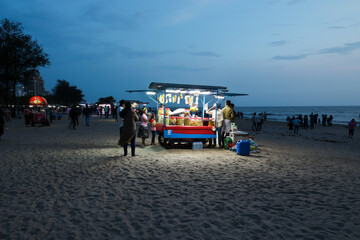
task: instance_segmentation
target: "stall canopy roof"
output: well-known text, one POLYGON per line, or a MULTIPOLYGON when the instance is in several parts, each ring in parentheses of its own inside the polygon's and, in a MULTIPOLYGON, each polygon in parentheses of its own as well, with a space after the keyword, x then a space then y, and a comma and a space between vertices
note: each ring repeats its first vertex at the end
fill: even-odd
POLYGON ((136 100, 126 100, 127 102, 141 104, 149 104, 149 102, 145 102, 136 100))
POLYGON ((226 91, 227 87, 219 86, 198 85, 184 84, 165 83, 163 83, 153 82, 149 84, 149 89, 159 90, 174 89, 181 89, 186 90, 190 89, 203 90, 217 90, 226 91))
POLYGON ((223 93, 220 95, 232 97, 239 96, 248 96, 248 94, 234 93, 229 93, 225 92, 227 93, 223 93))

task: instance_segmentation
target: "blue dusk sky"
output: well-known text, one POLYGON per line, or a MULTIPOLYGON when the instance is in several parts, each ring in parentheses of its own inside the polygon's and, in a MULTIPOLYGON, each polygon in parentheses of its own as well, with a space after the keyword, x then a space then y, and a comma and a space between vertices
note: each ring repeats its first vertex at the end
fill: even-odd
POLYGON ((360 0, 216 0, 133 0, 129 1, 117 0, 56 0, 0 0, 0 19, 6 18, 23 23, 24 31, 36 38, 49 55, 52 66, 40 69, 48 91, 55 86, 57 79, 64 79, 84 91, 86 102, 94 102, 100 97, 113 96, 117 99, 148 99, 142 94, 127 94, 124 90, 133 89, 147 89, 150 82, 163 82, 227 86, 231 92, 248 93, 248 97, 239 97, 230 99, 238 106, 291 106, 360 105, 360 0))

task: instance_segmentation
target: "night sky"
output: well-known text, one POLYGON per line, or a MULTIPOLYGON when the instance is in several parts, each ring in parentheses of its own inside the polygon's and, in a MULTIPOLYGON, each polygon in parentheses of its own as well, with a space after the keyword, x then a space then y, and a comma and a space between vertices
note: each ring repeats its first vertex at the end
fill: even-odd
POLYGON ((83 91, 87 103, 96 102, 99 97, 113 96, 117 99, 147 99, 145 95, 124 93, 129 89, 147 89, 150 82, 163 82, 227 86, 231 92, 248 93, 248 97, 240 97, 232 99, 237 106, 293 106, 360 105, 360 0, 354 0, 193 0, 153 0, 149 1, 93 0, 80 1, 68 0, 0 0, 0 19, 6 18, 23 23, 24 31, 37 39, 50 58, 51 66, 39 69, 49 91, 54 87, 57 79, 65 79, 83 91))

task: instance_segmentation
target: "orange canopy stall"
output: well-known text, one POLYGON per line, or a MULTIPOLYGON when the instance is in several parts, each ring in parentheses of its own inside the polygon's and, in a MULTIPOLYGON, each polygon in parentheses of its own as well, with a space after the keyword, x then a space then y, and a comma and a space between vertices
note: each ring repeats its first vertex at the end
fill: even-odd
POLYGON ((29 101, 29 105, 40 106, 46 106, 47 104, 47 103, 46 99, 40 96, 35 96, 31 97, 29 101))

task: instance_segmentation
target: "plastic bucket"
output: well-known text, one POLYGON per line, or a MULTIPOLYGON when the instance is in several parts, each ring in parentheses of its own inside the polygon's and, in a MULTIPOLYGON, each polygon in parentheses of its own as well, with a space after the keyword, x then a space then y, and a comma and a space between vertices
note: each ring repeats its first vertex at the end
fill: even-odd
POLYGON ((237 143, 237 154, 239 155, 246 156, 250 154, 250 141, 248 140, 239 140, 237 143))

